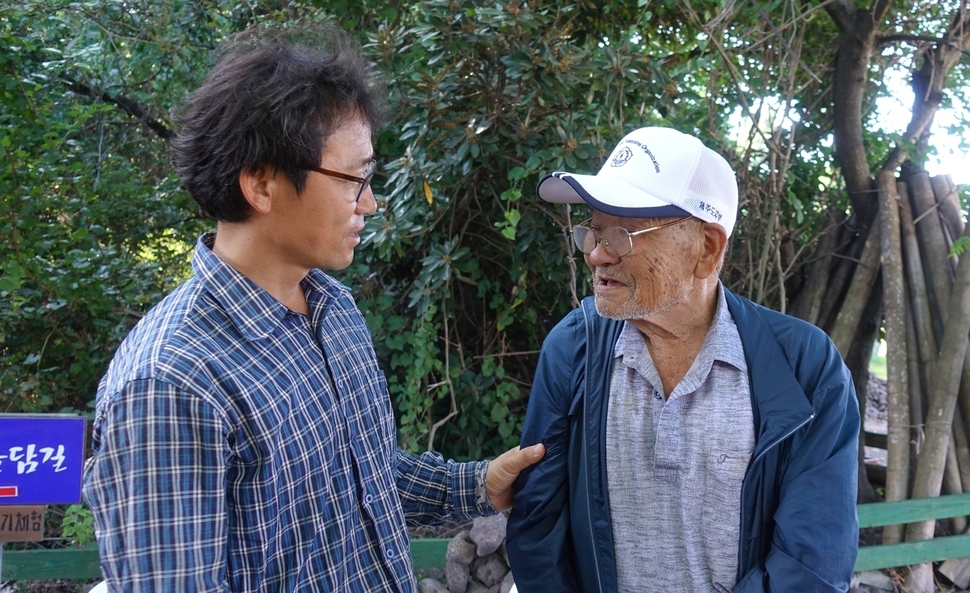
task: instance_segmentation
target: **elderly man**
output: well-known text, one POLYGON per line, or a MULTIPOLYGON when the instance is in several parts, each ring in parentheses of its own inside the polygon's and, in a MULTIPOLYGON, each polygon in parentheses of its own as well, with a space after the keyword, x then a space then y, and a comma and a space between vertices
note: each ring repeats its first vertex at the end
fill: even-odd
POLYGON ((544 442, 546 458, 519 476, 506 544, 520 593, 575 591, 606 593, 834 592, 847 590, 857 550, 856 485, 859 415, 851 378, 831 340, 817 328, 755 304, 728 291, 717 279, 738 212, 737 184, 729 163, 694 137, 666 128, 651 127, 636 130, 622 139, 596 176, 552 173, 538 183, 537 195, 553 203, 586 203, 594 209, 590 220, 573 228, 573 236, 591 271, 594 295, 560 322, 544 342, 528 408, 521 445, 544 442))
POLYGON ((378 94, 359 48, 336 29, 321 32, 247 33, 232 41, 181 115, 181 131, 174 144, 176 166, 188 192, 204 213, 216 219, 216 231, 199 238, 192 263, 195 275, 151 310, 124 340, 98 390, 91 459, 85 477, 84 498, 93 511, 103 573, 111 591, 199 592, 416 591, 406 523, 465 520, 511 506, 511 482, 521 468, 542 456, 542 446, 507 453, 492 462, 451 463, 431 452, 417 457, 396 450, 394 419, 385 379, 377 363, 369 333, 348 289, 324 271, 344 269, 352 262, 366 216, 377 208, 370 184, 375 165, 371 138, 381 116, 378 94))

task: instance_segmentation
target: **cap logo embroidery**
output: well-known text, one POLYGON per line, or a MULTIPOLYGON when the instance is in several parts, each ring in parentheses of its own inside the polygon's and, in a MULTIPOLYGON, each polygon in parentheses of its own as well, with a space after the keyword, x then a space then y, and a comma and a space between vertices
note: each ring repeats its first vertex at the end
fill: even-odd
POLYGON ((633 155, 632 151, 627 147, 623 147, 614 155, 611 161, 611 167, 620 167, 627 163, 631 159, 633 155))
POLYGON ((719 221, 722 219, 722 214, 717 208, 712 205, 702 201, 698 201, 698 206, 699 210, 707 213, 719 221))
POLYGON ((645 144, 635 140, 631 139, 627 139, 625 142, 636 145, 638 147, 650 158, 654 167, 656 173, 660 174, 660 168, 658 163, 655 157, 645 144))

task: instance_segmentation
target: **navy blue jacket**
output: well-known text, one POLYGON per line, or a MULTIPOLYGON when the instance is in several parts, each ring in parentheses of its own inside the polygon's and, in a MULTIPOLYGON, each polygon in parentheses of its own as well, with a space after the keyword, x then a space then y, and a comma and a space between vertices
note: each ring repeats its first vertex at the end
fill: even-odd
MULTIPOLYGON (((838 352, 824 332, 807 323, 760 306, 725 290, 727 302, 740 336, 748 368, 755 430, 755 449, 743 482, 737 593, 762 592, 827 593, 848 590, 857 552, 858 528, 856 513, 859 410, 851 377, 838 352)), ((519 593, 585 592, 610 593, 618 589, 606 472, 606 414, 614 347, 623 323, 598 316, 591 297, 555 327, 543 344, 522 436, 522 447, 544 442, 547 451, 542 461, 522 473, 515 484, 515 503, 508 524, 507 549, 519 593)))

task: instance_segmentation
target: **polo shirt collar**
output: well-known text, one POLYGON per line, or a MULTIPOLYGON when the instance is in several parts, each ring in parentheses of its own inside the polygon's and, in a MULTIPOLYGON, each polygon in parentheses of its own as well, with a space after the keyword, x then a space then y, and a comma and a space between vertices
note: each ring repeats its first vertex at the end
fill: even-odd
MULTIPOLYGON (((715 360, 728 364, 743 372, 748 371, 739 334, 727 305, 723 286, 719 281, 716 311, 704 342, 695 360, 675 391, 693 391, 700 385, 710 372, 715 360)), ((625 364, 637 370, 653 383, 659 384, 659 377, 651 360, 642 334, 632 323, 624 322, 624 327, 615 347, 614 355, 623 358, 625 364)))

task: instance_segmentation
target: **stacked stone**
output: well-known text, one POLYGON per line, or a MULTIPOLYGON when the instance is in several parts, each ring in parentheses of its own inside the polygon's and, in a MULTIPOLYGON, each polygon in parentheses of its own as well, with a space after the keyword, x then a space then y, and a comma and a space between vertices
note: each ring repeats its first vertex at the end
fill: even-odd
POLYGON ((446 555, 446 564, 443 575, 444 583, 433 577, 424 578, 418 584, 418 593, 508 593, 514 584, 505 549, 506 517, 501 513, 490 517, 475 519, 470 530, 462 531, 449 542, 446 555))

